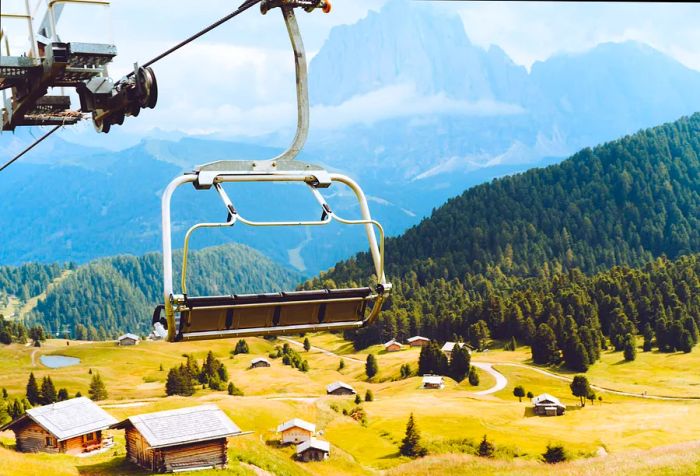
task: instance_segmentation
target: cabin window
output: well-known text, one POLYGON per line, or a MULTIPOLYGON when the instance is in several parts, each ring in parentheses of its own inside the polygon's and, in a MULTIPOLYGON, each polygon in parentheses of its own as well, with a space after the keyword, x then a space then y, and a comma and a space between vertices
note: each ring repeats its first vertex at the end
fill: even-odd
POLYGON ((47 447, 49 447, 56 446, 56 442, 55 438, 51 436, 47 436, 46 438, 45 436, 45 443, 47 447))
POLYGON ((85 435, 84 436, 86 442, 92 441, 96 439, 96 435, 94 432, 90 432, 85 435))

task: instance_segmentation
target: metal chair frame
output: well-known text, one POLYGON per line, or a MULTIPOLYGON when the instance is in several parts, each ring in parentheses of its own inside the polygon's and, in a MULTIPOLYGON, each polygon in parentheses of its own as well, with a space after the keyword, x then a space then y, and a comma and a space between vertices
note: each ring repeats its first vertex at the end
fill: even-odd
MULTIPOLYGON (((294 53, 296 78, 297 113, 297 130, 291 145, 281 154, 269 160, 251 161, 220 161, 201 166, 172 180, 163 192, 162 203, 164 305, 157 307, 153 319, 156 332, 171 341, 220 338, 256 335, 273 335, 358 328, 372 321, 378 314, 391 289, 384 272, 384 231, 381 225, 371 217, 366 197, 359 185, 348 176, 329 172, 317 165, 297 161, 296 157, 302 148, 308 135, 309 113, 306 56, 294 12, 295 6, 309 10, 309 0, 264 0, 261 5, 263 13, 274 7, 281 8, 294 53), (325 226, 334 221, 348 225, 364 225, 377 278, 376 289, 362 288, 355 290, 325 290, 318 293, 328 293, 320 298, 304 299, 304 293, 283 293, 279 295, 262 295, 265 302, 244 303, 250 296, 228 296, 188 298, 186 277, 189 243, 192 233, 198 229, 233 226, 237 223, 257 227, 284 226, 325 226), (293 221, 257 221, 246 219, 237 210, 221 184, 242 182, 302 182, 307 185, 322 209, 321 220, 293 221), (361 319, 343 321, 317 322, 300 324, 272 325, 232 329, 188 332, 183 331, 187 324, 182 319, 191 319, 193 310, 241 310, 267 307, 272 308, 291 306, 318 305, 324 306, 328 303, 358 303, 361 307, 361 319), (181 285, 181 293, 174 293, 173 287, 171 217, 171 198, 177 187, 191 182, 198 191, 214 188, 228 212, 228 221, 197 223, 187 231, 184 242, 181 285), (334 182, 343 184, 353 191, 360 205, 361 220, 345 219, 334 212, 318 189, 330 187, 334 182), (364 316, 364 309, 368 302, 373 302, 369 315, 364 316), (160 317, 161 308, 165 309, 165 319, 160 317), (175 313, 180 313, 180 323, 176 322, 175 313)), ((314 1, 315 8, 328 9, 324 1, 314 1)))

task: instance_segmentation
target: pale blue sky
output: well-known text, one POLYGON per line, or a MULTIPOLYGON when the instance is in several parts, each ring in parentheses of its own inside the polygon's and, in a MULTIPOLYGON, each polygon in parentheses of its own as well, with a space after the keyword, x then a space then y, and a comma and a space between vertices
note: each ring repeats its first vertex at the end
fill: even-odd
MULTIPOLYGON (((228 136, 261 134, 290 128, 294 121, 294 84, 292 59, 281 15, 276 10, 263 16, 255 8, 155 66, 160 88, 160 101, 157 109, 125 122, 124 133, 135 135, 157 128, 200 134, 214 133, 228 136)), ((672 56, 689 67, 700 70, 700 4, 642 4, 502 3, 449 1, 445 2, 421 2, 425 6, 461 15, 468 37, 482 47, 497 43, 517 63, 530 67, 533 62, 561 52, 582 51, 602 42, 633 39, 644 42, 672 56)), ((215 0, 192 2, 160 0, 112 0, 110 31, 119 50, 119 57, 111 69, 112 75, 120 75, 130 70, 134 61, 144 61, 235 8, 238 2, 215 0)), ((320 49, 331 28, 340 24, 351 24, 366 16, 368 10, 379 10, 385 2, 381 0, 334 0, 331 15, 298 13, 300 24, 308 52, 312 55, 320 49)), ((63 134, 76 137, 92 131, 87 123, 63 134)), ((317 114, 337 115, 337 111, 319 110, 317 114)))

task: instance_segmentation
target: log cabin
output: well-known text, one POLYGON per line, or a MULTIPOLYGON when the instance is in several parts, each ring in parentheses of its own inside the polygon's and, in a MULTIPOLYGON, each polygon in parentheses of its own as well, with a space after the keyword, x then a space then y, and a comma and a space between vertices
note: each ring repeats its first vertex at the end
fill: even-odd
POLYGON ((330 443, 326 441, 318 440, 316 438, 312 438, 298 445, 296 453, 299 460, 304 462, 315 461, 322 461, 328 458, 330 454, 330 443))
POLYGON ((561 403, 557 398, 547 393, 544 393, 531 399, 534 406, 534 414, 542 416, 559 416, 565 414, 566 406, 561 403))
POLYGON ((343 382, 338 381, 328 385, 327 388, 327 394, 332 395, 352 395, 357 394, 353 387, 343 382))
POLYGON ((316 430, 315 425, 298 418, 293 419, 278 425, 277 432, 281 434, 281 444, 298 444, 307 441, 311 439, 316 430))
POLYGON ((256 358, 251 361, 251 368, 253 368, 270 367, 271 365, 270 361, 264 358, 256 358))
POLYGON ((130 333, 128 333, 121 336, 117 339, 117 344, 120 346, 130 346, 137 345, 140 339, 137 335, 130 333))
POLYGON ((35 452, 79 454, 101 449, 112 445, 112 438, 103 438, 103 431, 118 421, 85 396, 56 403, 30 409, 23 415, 2 427, 0 431, 11 430, 15 433, 17 450, 23 452, 35 452))
POLYGON ((442 347, 441 349, 442 351, 448 359, 448 360, 451 359, 451 354, 454 349, 455 345, 459 346, 461 348, 465 348, 465 344, 467 347, 467 351, 470 355, 472 353, 471 350, 467 344, 463 343, 457 343, 449 341, 447 341, 442 347))
POLYGON ((113 425, 112 428, 125 430, 127 460, 150 471, 159 473, 210 468, 215 469, 225 468, 227 464, 227 437, 243 434, 236 425, 226 414, 215 405, 208 404, 199 406, 158 412, 133 416, 113 425))
POLYGON ((427 374, 423 376, 422 387, 424 389, 440 389, 444 388, 444 379, 442 376, 434 375, 429 375, 427 374))
POLYGON ((420 336, 414 336, 407 339, 407 343, 412 347, 420 347, 428 345, 430 343, 430 339, 420 336))
POLYGON ((385 351, 390 352, 394 352, 398 351, 402 349, 402 344, 394 339, 391 339, 391 340, 385 343, 384 342, 384 347, 385 351))

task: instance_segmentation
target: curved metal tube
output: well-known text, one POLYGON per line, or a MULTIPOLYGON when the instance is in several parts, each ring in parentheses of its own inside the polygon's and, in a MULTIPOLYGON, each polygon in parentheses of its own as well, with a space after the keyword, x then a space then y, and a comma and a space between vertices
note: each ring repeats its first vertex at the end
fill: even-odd
POLYGON ((273 161, 289 161, 294 160, 305 144, 308 135, 309 123, 309 107, 307 77, 307 65, 304 46, 293 9, 289 7, 282 7, 281 9, 294 53, 296 82, 297 114, 297 126, 295 136, 292 143, 287 150, 270 160, 273 161))

